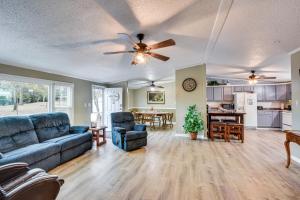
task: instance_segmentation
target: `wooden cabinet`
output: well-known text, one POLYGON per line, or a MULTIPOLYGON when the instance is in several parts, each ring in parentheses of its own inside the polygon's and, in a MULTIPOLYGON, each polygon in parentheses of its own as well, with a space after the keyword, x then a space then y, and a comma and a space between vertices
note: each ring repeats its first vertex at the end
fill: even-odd
POLYGON ((291 100, 292 98, 292 91, 291 84, 287 84, 286 87, 286 100, 291 100))
POLYGON ((257 101, 259 102, 263 102, 282 101, 291 100, 291 84, 283 84, 279 85, 267 85, 245 86, 232 86, 234 87, 227 86, 211 87, 207 87, 207 100, 210 101, 233 101, 234 99, 233 93, 236 92, 255 92, 257 95, 257 101))
POLYGON ((283 84, 285 85, 277 85, 275 86, 276 90, 276 100, 279 101, 285 101, 287 98, 287 85, 283 84))
POLYGON ((233 89, 234 92, 243 92, 243 86, 234 86, 233 89))
POLYGON ((264 88, 264 100, 267 101, 275 101, 276 99, 276 86, 274 85, 265 85, 264 88))
POLYGON ((213 87, 207 87, 206 90, 207 97, 207 101, 213 101, 214 100, 213 93, 213 87))
POLYGON ((271 127, 274 128, 281 128, 281 111, 272 111, 273 118, 273 122, 271 127))
POLYGON ((272 127, 273 121, 273 112, 271 111, 258 111, 258 115, 257 117, 258 123, 258 127, 266 128, 271 127, 272 127))
POLYGON ((226 101, 233 101, 234 100, 233 91, 232 87, 224 87, 223 90, 223 100, 226 101))
POLYGON ((213 90, 213 97, 214 101, 223 101, 223 87, 214 87, 213 90))
POLYGON ((254 86, 243 86, 243 92, 253 92, 254 90, 254 86))
POLYGON ((264 86, 258 86, 258 85, 254 87, 254 91, 257 95, 257 101, 264 101, 264 86))
POLYGON ((257 114, 257 118, 258 124, 257 126, 263 128, 281 128, 281 111, 277 110, 259 110, 257 114))

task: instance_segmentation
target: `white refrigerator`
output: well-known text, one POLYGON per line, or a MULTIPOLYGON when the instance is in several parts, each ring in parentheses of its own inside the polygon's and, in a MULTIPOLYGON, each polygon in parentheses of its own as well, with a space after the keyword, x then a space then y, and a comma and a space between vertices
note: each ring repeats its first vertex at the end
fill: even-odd
POLYGON ((234 102, 235 110, 238 112, 245 112, 246 114, 244 118, 244 122, 246 127, 253 128, 257 128, 257 97, 256 93, 239 92, 234 94, 234 102))

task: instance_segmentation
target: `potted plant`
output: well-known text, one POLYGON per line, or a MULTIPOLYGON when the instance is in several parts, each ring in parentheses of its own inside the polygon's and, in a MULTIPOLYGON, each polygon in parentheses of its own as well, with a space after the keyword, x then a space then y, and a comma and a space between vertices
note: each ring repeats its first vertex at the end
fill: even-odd
POLYGON ((204 130, 204 125, 202 117, 200 112, 197 111, 196 106, 197 105, 193 105, 188 107, 187 114, 186 112, 183 128, 184 126, 185 133, 189 133, 192 140, 196 140, 197 139, 197 135, 199 132, 204 130))

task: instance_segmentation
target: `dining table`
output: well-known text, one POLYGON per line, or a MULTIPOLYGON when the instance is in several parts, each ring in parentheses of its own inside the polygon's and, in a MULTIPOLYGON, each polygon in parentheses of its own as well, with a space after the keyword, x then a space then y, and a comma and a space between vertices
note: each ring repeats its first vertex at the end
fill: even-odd
MULTIPOLYGON (((165 119, 167 114, 171 113, 170 112, 160 111, 138 111, 140 112, 135 112, 135 114, 140 116, 142 120, 146 117, 144 116, 162 117, 160 118, 165 119)), ((165 120, 162 120, 163 124, 161 125, 164 126, 165 124, 165 120)))

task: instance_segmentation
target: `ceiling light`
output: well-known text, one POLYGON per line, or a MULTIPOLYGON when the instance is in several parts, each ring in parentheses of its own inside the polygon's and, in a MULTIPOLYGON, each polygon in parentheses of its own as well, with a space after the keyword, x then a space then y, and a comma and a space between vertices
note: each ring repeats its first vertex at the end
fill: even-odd
POLYGON ((145 54, 141 52, 137 52, 134 58, 135 62, 139 64, 144 64, 146 62, 146 58, 145 54))

